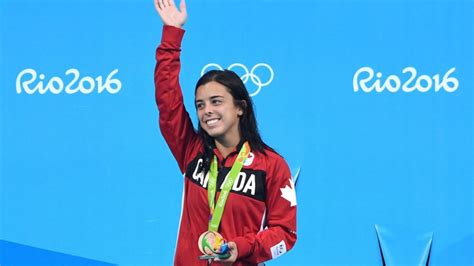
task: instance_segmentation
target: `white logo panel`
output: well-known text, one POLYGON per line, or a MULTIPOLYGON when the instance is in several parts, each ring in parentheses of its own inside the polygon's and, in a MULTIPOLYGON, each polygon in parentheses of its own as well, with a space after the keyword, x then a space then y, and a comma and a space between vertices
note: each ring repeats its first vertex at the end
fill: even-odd
POLYGON ((243 165, 246 166, 250 166, 252 164, 255 157, 254 153, 250 152, 247 159, 244 161, 243 165))
POLYGON ((286 244, 285 243, 283 239, 282 241, 277 244, 271 248, 272 259, 274 259, 282 255, 287 252, 286 244))

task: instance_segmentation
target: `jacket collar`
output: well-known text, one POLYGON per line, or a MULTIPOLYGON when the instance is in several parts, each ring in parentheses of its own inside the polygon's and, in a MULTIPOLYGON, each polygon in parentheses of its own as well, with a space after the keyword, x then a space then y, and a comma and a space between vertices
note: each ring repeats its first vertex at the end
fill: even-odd
MULTIPOLYGON (((232 150, 227 157, 229 157, 233 155, 238 153, 242 147, 246 140, 242 139, 241 140, 232 150)), ((215 142, 214 141, 211 145, 213 152, 217 157, 219 161, 221 161, 228 158, 223 158, 222 154, 220 152, 217 148, 215 144, 215 142)))

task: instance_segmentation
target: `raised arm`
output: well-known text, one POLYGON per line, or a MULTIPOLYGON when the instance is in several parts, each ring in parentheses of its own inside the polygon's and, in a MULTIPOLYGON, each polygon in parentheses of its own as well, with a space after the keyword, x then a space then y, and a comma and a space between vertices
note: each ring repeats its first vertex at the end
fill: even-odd
POLYGON ((184 33, 183 26, 187 16, 184 1, 181 2, 181 12, 177 10, 172 0, 155 0, 155 6, 164 24, 161 43, 156 51, 156 58, 157 62, 154 75, 155 87, 155 97, 159 112, 159 122, 161 131, 176 160, 182 172, 185 173, 186 155, 190 147, 192 147, 198 138, 184 105, 182 93, 179 81, 181 43, 184 33))

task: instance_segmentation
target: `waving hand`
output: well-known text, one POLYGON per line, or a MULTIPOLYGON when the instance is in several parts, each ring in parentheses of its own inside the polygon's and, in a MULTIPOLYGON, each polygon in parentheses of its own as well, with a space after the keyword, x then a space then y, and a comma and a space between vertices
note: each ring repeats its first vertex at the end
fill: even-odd
POLYGON ((160 17, 164 24, 180 28, 185 24, 187 18, 186 5, 185 1, 181 0, 180 5, 180 11, 175 5, 174 0, 154 0, 155 7, 160 17))

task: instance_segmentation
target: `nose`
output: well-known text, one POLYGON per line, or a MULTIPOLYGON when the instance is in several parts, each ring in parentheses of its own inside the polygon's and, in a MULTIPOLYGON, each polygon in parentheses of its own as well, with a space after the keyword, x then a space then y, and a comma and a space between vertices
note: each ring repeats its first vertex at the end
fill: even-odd
POLYGON ((213 113, 213 109, 212 106, 207 104, 206 106, 205 104, 204 110, 203 110, 206 115, 211 115, 213 113))

